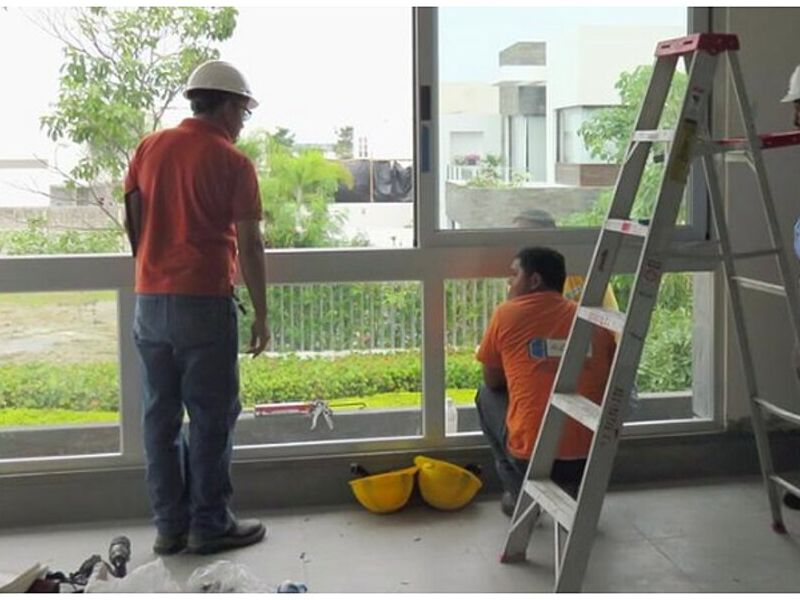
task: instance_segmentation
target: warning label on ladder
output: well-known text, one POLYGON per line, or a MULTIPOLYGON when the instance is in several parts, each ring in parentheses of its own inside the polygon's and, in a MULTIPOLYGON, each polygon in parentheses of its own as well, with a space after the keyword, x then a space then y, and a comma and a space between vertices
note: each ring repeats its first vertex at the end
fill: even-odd
POLYGON ((692 158, 692 149, 696 134, 697 128, 697 122, 689 119, 685 119, 683 127, 679 129, 675 140, 674 155, 670 170, 667 174, 668 179, 677 183, 684 183, 687 178, 692 158))

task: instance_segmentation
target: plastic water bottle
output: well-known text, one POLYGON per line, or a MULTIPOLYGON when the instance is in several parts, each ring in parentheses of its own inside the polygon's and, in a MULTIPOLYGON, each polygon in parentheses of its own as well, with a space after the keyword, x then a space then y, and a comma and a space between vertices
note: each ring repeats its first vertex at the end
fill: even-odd
POLYGON ((458 411, 454 400, 450 397, 446 397, 445 415, 446 419, 445 428, 446 434, 453 434, 458 432, 458 411))

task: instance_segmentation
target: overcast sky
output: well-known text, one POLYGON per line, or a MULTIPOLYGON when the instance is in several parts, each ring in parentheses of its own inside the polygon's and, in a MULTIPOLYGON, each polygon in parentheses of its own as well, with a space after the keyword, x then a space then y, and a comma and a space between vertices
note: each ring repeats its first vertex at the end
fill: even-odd
MULTIPOLYGON (((221 45, 222 57, 243 69, 261 103, 247 128, 287 126, 300 142, 334 142, 336 126, 353 125, 360 134, 369 136, 375 157, 410 158, 412 145, 412 11, 410 7, 309 8, 241 7, 234 36, 221 45)), ((439 12, 441 81, 491 81, 497 77, 497 52, 517 41, 544 40, 564 29, 587 24, 684 24, 686 11, 679 7, 653 8, 616 8, 588 7, 462 8, 444 7, 439 12)), ((0 119, 0 159, 42 157, 54 160, 54 146, 39 127, 39 119, 57 99, 59 70, 63 57, 60 43, 32 24, 38 8, 0 10, 0 51, 4 89, 0 119)), ((170 113, 168 125, 188 115, 188 105, 182 99, 170 113)), ((62 147, 55 158, 62 160, 71 153, 62 147)))

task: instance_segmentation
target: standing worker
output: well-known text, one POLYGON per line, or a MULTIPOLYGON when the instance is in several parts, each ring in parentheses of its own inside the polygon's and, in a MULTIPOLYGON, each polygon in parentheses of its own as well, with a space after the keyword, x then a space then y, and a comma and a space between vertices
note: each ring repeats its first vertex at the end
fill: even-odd
MULTIPOLYGON (((781 101, 785 103, 793 102, 793 123, 796 128, 800 129, 800 65, 798 65, 790 77, 788 89, 787 93, 781 101)), ((800 510, 800 497, 786 492, 783 499, 784 505, 792 509, 800 510)), ((794 248, 796 256, 800 259, 800 219, 799 217, 794 226, 794 248)), ((800 349, 795 348, 795 357, 797 374, 800 379, 800 349)))
POLYGON ((245 121, 258 104, 241 72, 225 61, 207 61, 190 75, 184 96, 190 100, 193 115, 175 127, 150 134, 141 141, 130 164, 125 183, 126 226, 135 258, 136 301, 133 332, 143 368, 143 428, 147 470, 146 481, 157 533, 153 551, 161 556, 184 551, 206 554, 257 543, 263 539, 267 530, 259 520, 237 520, 229 508, 232 491, 230 471, 234 425, 241 410, 239 399, 237 317, 233 291, 238 247, 239 263, 254 309, 249 350, 254 357, 264 350, 270 338, 266 304, 264 246, 260 228, 262 211, 256 172, 250 160, 234 146, 245 121), (189 416, 188 441, 182 431, 184 407, 189 416))

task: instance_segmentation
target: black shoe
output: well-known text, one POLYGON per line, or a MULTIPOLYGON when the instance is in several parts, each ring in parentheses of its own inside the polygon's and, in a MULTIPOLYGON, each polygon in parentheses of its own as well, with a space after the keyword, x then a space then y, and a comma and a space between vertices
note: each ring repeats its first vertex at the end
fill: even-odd
POLYGON ((790 493, 791 492, 786 492, 783 498, 783 504, 787 507, 794 510, 800 510, 800 497, 790 493))
POLYGON ((517 499, 512 493, 508 491, 504 491, 501 500, 501 510, 505 515, 510 517, 513 516, 517 501, 517 499))
POLYGON ((266 529, 262 523, 255 519, 237 520, 226 533, 218 537, 208 538, 197 537, 190 534, 187 548, 189 552, 197 554, 210 554, 236 548, 248 546, 259 542, 265 537, 266 529))
POLYGON ((163 535, 159 533, 157 536, 153 546, 153 551, 155 554, 163 556, 176 554, 184 550, 187 546, 188 536, 185 534, 174 536, 163 535))

